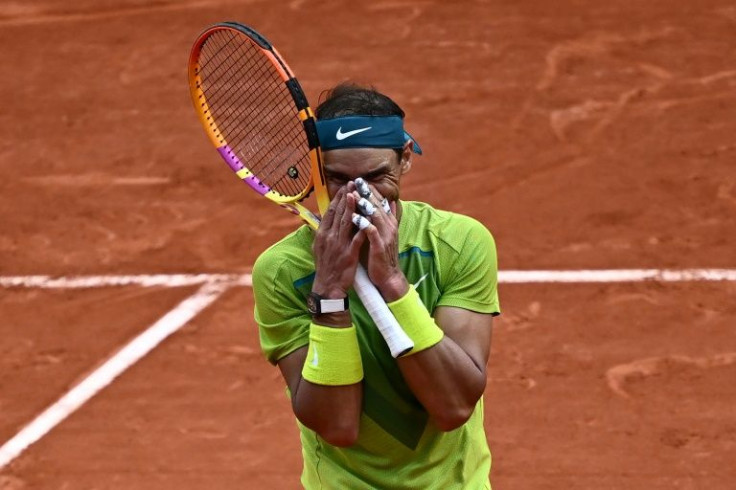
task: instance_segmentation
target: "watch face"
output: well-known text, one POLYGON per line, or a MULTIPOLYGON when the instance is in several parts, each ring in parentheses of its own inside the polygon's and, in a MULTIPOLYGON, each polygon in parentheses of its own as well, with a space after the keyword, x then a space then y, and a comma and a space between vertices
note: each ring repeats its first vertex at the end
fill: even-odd
POLYGON ((309 295, 307 298, 307 307, 309 312, 313 314, 319 313, 318 312, 318 307, 317 300, 313 295, 309 295))

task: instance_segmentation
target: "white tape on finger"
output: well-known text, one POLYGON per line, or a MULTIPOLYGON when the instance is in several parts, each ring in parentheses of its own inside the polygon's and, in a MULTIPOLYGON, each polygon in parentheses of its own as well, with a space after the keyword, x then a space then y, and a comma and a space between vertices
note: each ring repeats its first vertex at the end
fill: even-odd
POLYGON ((363 230, 369 227, 371 223, 370 222, 367 218, 358 214, 353 214, 352 220, 355 225, 356 226, 361 230, 363 230))
POLYGON ((365 216, 371 216, 375 214, 376 210, 375 206, 369 201, 365 198, 361 198, 358 202, 358 207, 361 213, 365 216))
POLYGON ((369 187, 365 180, 361 178, 357 178, 354 182, 357 190, 360 196, 369 200, 372 195, 372 192, 369 187))

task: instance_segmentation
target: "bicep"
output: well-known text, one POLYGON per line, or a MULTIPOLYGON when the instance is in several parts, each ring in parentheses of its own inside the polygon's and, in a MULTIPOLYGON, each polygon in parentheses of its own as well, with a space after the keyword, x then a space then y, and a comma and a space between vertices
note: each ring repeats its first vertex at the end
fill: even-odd
POLYGON ((433 315, 436 323, 452 341, 458 345, 473 361, 484 373, 489 358, 492 332, 493 315, 476 312, 458 307, 441 306, 436 308, 433 315))

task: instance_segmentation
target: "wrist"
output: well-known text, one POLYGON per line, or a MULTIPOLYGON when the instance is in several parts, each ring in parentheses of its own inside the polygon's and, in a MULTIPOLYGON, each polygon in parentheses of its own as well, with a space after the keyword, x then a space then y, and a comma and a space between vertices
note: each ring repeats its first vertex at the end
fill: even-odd
POLYGON ((401 298, 393 302, 389 302, 387 305, 404 331, 414 344, 414 348, 405 355, 409 356, 427 349, 439 343, 444 338, 444 331, 437 325, 421 300, 415 288, 411 285, 408 292, 401 298))
POLYGON ((324 284, 320 281, 319 277, 316 277, 312 287, 312 292, 317 294, 322 297, 326 299, 340 299, 344 298, 348 296, 347 292, 348 288, 343 288, 342 286, 334 284, 324 284))
POLYGON ((322 314, 312 315, 312 322, 315 324, 328 327, 339 328, 349 328, 352 324, 352 319, 349 310, 346 311, 335 313, 322 314))
POLYGON ((399 272, 381 285, 377 287, 385 302, 389 303, 396 301, 406 295, 409 290, 410 286, 406 278, 403 273, 399 272))
POLYGON ((307 309, 312 316, 313 323, 324 326, 341 328, 349 327, 352 323, 352 319, 349 310, 349 299, 345 292, 338 289, 334 289, 325 294, 318 293, 319 288, 314 288, 307 297, 307 309))
POLYGON ((352 325, 345 329, 336 329, 328 328, 312 323, 310 327, 308 352, 302 370, 302 378, 317 385, 336 386, 350 385, 360 382, 363 378, 363 368, 356 328, 352 325))

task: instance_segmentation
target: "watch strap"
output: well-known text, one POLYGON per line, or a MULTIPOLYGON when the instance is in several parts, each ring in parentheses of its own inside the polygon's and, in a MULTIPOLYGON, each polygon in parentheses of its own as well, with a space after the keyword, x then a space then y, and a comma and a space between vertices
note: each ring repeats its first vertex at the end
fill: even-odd
POLYGON ((323 298, 316 293, 311 292, 309 296, 308 303, 309 311, 313 314, 326 314, 346 311, 349 307, 349 301, 347 296, 343 298, 333 299, 323 298))
POLYGON ((348 309, 348 297, 338 299, 321 299, 320 303, 320 307, 321 313, 331 313, 340 312, 344 311, 348 309))

